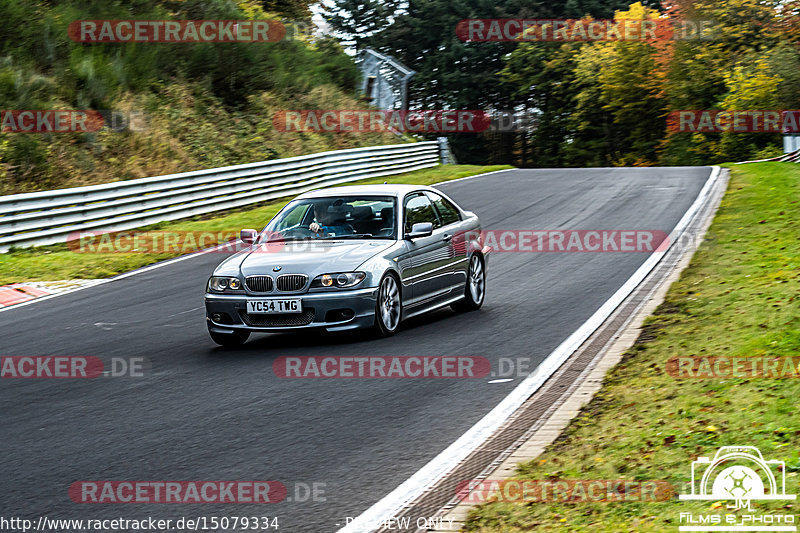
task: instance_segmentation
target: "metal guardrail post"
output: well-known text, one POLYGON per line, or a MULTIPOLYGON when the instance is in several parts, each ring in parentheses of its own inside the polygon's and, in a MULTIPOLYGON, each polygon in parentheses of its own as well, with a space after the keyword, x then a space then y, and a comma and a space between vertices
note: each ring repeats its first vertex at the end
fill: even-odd
POLYGON ((442 165, 452 164, 456 164, 455 158, 454 158, 449 146, 449 142, 447 137, 438 137, 437 142, 439 143, 440 161, 442 165))
POLYGON ((787 134, 783 136, 784 153, 787 154, 800 150, 800 135, 789 135, 787 134))

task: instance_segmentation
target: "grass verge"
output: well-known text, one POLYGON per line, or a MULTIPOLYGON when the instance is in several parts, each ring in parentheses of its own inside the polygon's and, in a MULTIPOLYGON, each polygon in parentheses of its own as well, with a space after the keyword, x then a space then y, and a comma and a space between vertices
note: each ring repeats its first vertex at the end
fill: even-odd
MULTIPOLYGON (((519 465, 517 480, 661 480, 669 482, 680 494, 688 489, 691 462, 700 456, 712 457, 720 446, 757 446, 765 458, 786 461, 786 493, 800 494, 800 426, 796 409, 800 388, 799 379, 676 379, 665 373, 666 360, 676 356, 785 357, 800 354, 800 165, 788 163, 758 163, 731 167, 731 183, 705 241, 679 279, 671 286, 663 304, 648 318, 635 345, 627 351, 621 363, 608 374, 603 387, 566 430, 538 459, 519 465)), ((549 503, 492 501, 472 510, 464 531, 475 532, 571 531, 644 532, 679 531, 681 512, 704 513, 758 514, 766 512, 796 516, 800 504, 791 502, 753 502, 754 513, 727 511, 725 501, 686 502, 676 498, 663 502, 549 503)))
MULTIPOLYGON (((79 253, 70 251, 65 243, 48 246, 14 250, 0 256, 0 285, 18 282, 100 278, 108 277, 180 255, 176 253, 79 253)), ((148 231, 156 229, 165 232, 237 232, 242 228, 262 228, 288 200, 284 199, 238 210, 195 217, 178 221, 147 226, 148 231)), ((389 182, 426 185, 513 167, 505 165, 487 166, 463 165, 445 165, 392 176, 354 182, 358 184, 364 184, 389 182)))

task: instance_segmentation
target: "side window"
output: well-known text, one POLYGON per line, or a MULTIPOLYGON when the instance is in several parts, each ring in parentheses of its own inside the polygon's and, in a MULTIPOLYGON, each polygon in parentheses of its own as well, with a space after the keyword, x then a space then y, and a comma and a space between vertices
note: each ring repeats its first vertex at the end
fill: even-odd
POLYGON ((435 227, 439 227, 439 222, 435 213, 433 206, 427 196, 421 194, 407 199, 405 203, 405 233, 411 232, 412 224, 428 222, 432 223, 435 227))
POLYGON ((436 193, 428 192, 427 194, 429 195, 444 226, 457 222, 461 219, 458 209, 449 201, 436 193))
POLYGON ((301 223, 309 210, 309 204, 301 203, 297 203, 299 204, 291 209, 283 218, 275 229, 279 231, 301 223))

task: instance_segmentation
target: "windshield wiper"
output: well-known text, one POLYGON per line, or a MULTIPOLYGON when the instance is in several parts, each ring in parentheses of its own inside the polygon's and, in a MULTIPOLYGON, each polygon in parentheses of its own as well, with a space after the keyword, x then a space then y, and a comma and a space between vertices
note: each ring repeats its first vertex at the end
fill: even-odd
POLYGON ((290 238, 279 237, 275 238, 270 238, 264 241, 264 243, 287 242, 301 241, 312 240, 312 237, 292 237, 290 238))

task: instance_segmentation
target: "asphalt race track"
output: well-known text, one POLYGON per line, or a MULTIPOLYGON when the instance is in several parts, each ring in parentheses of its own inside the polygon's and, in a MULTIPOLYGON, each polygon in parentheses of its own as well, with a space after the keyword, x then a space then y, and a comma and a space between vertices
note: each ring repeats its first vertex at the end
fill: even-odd
MULTIPOLYGON (((145 377, 81 379, 1 379, 2 433, 0 444, 1 507, 23 518, 158 518, 242 516, 278 516, 281 532, 333 532, 388 493, 455 440, 501 400, 521 380, 491 384, 489 379, 373 379, 329 380, 281 379, 273 375, 272 364, 277 356, 306 355, 466 355, 487 357, 497 371, 499 358, 529 358, 532 369, 612 295, 648 256, 643 253, 494 253, 489 261, 487 299, 482 311, 458 315, 448 309, 408 322, 396 337, 373 341, 353 336, 274 335, 254 336, 240 351, 217 348, 207 335, 203 307, 204 284, 221 255, 210 253, 119 280, 0 313, 0 355, 91 355, 107 361, 114 357, 146 357, 145 377), (68 488, 76 480, 279 480, 289 488, 288 500, 273 504, 76 504, 69 499, 68 488), (324 490, 314 501, 304 501, 304 486, 315 483, 324 490)), ((485 229, 633 229, 670 231, 693 201, 711 171, 706 167, 515 170, 441 185, 462 207, 479 213, 485 229)))

